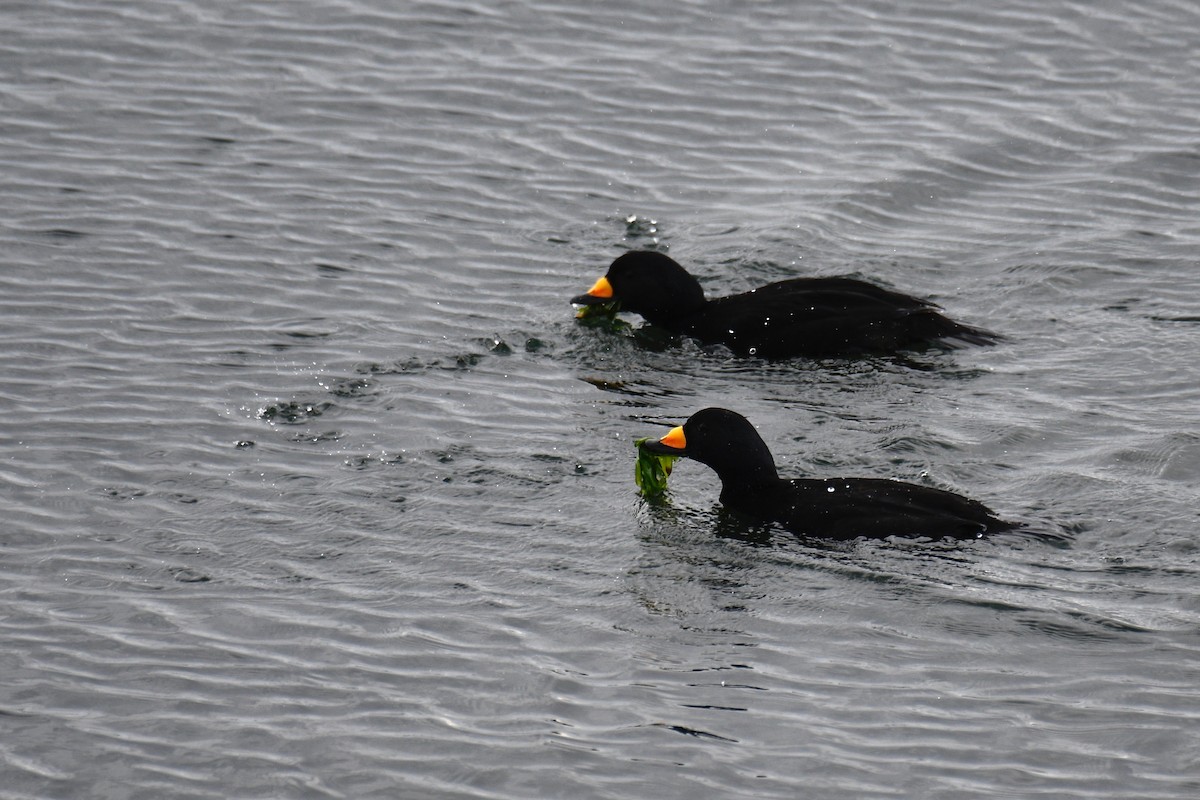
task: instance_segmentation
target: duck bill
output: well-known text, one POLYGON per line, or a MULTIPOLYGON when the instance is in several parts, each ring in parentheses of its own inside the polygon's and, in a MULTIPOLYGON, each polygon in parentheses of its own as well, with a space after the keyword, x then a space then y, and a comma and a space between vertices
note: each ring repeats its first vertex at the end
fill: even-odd
POLYGON ((571 304, 589 306, 612 302, 613 298, 613 289, 606 277, 602 276, 595 283, 586 294, 580 295, 571 300, 571 304))
POLYGON ((648 451, 657 455, 680 456, 686 456, 686 439, 681 425, 672 429, 657 442, 646 442, 641 446, 648 451))

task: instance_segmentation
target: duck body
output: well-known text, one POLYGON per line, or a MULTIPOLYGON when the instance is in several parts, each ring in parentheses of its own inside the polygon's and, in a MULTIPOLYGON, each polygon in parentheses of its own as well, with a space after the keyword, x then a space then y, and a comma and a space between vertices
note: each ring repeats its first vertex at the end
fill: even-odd
POLYGON ((706 345, 725 345, 738 354, 775 360, 796 357, 829 357, 890 354, 940 343, 993 344, 999 336, 954 321, 940 314, 937 306, 930 302, 855 279, 843 277, 797 278, 773 283, 745 293, 707 300, 698 281, 668 255, 652 251, 632 251, 617 258, 589 293, 572 299, 573 304, 589 305, 617 302, 621 309, 641 315, 647 322, 675 333, 689 336, 706 345))
POLYGON ((724 486, 720 498, 724 505, 739 513, 777 523, 797 534, 821 538, 850 539, 859 537, 926 536, 933 538, 975 538, 987 533, 1008 529, 1013 526, 999 519, 982 503, 944 490, 888 479, 847 478, 839 479, 778 479, 761 484, 724 486))
POLYGON ((714 469, 722 483, 721 502, 733 511, 762 520, 776 522, 794 533, 821 538, 846 539, 861 537, 913 536, 971 538, 1015 527, 997 516, 984 504, 948 491, 894 480, 869 478, 787 479, 779 477, 771 453, 748 419, 727 409, 708 408, 694 414, 686 423, 657 441, 642 445, 657 454, 690 457, 714 469))

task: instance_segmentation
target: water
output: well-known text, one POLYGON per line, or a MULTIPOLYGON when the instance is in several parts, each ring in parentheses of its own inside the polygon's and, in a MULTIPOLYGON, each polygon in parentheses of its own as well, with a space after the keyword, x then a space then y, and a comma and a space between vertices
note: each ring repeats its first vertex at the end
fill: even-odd
POLYGON ((1197 546, 1200 380, 1196 255, 1200 244, 1199 13, 1193 3, 832 3, 686 4, 293 2, 80 4, 55 0, 0 8, 2 213, 0 439, 5 522, 0 540, 0 772, 5 798, 1032 797, 1192 798, 1200 788, 1200 551, 1197 546), (754 364, 685 345, 663 349, 576 325, 568 305, 625 247, 667 247, 717 295, 800 274, 853 274, 938 300, 952 317, 1009 335, 1007 344, 898 361, 754 364), (632 442, 713 403, 735 408, 757 423, 787 475, 883 475, 956 489, 1030 525, 1032 532, 955 545, 900 541, 829 545, 744 527, 720 514, 715 477, 697 463, 679 464, 668 504, 647 505, 634 494, 632 442))

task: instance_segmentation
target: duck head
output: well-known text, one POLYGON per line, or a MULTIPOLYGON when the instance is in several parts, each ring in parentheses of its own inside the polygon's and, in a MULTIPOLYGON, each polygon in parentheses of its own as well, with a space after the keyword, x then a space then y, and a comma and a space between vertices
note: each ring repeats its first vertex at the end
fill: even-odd
POLYGON ((699 310, 705 303, 704 293, 698 281, 679 264, 663 253, 652 251, 631 251, 617 258, 610 266, 606 274, 598 280, 587 293, 573 298, 571 303, 586 306, 617 303, 620 309, 640 314, 647 322, 670 327, 673 320, 699 310))
POLYGON ((696 412, 681 426, 674 428, 656 442, 646 442, 643 447, 655 454, 687 457, 704 464, 716 472, 724 484, 735 485, 778 478, 778 474, 771 452, 751 423, 742 415, 726 409, 712 407, 696 412))

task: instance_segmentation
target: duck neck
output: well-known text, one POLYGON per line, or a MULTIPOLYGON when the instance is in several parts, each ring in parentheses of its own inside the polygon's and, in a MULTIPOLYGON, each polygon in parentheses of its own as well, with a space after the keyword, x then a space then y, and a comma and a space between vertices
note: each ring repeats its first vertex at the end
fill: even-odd
POLYGON ((778 471, 769 452, 765 452, 762 458, 755 459, 752 463, 739 465, 735 467, 728 467, 717 471, 718 476, 724 486, 749 487, 755 487, 764 486, 778 481, 778 471))
POLYGON ((655 283, 636 292, 636 303, 630 303, 629 310, 639 313, 647 322, 667 328, 678 328, 686 323, 687 319, 703 310, 707 303, 702 286, 697 279, 676 262, 665 257, 657 267, 661 271, 655 283))
POLYGON ((704 309, 708 302, 697 284, 695 293, 691 292, 684 293, 668 298, 664 298, 664 302, 637 310, 648 323, 669 329, 678 329, 686 326, 688 319, 704 309))

